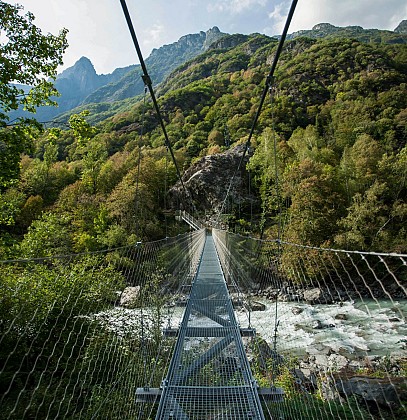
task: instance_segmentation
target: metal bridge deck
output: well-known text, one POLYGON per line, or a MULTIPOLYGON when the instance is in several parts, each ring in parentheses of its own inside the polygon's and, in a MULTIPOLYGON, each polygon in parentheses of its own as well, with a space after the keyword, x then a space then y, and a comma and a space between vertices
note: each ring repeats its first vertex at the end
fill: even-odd
POLYGON ((227 288, 212 236, 208 235, 206 241, 197 274, 191 288, 191 292, 179 330, 177 344, 170 365, 167 377, 163 383, 161 397, 156 419, 198 420, 209 419, 264 419, 256 384, 252 376, 227 288))

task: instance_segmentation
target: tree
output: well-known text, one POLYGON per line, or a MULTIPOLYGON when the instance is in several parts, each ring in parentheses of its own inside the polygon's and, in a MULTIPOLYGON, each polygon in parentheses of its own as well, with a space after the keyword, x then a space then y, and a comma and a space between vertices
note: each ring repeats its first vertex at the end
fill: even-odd
POLYGON ((21 256, 22 255, 28 258, 43 257, 43 256, 67 254, 72 251, 72 240, 69 229, 71 221, 69 215, 58 214, 54 213, 43 213, 39 219, 33 221, 20 245, 21 256))
POLYGON ((74 114, 70 116, 69 121, 69 125, 79 146, 80 147, 84 147, 89 141, 91 139, 96 135, 97 129, 89 124, 85 119, 90 113, 87 109, 78 114, 74 114))
POLYGON ((29 12, 22 14, 23 7, 19 5, 11 5, 0 0, 0 31, 2 35, 0 45, 0 188, 4 188, 12 184, 19 174, 19 162, 20 154, 29 149, 31 144, 32 127, 38 126, 33 119, 20 118, 11 126, 7 126, 9 122, 8 112, 21 108, 34 114, 37 107, 45 105, 56 105, 50 97, 59 95, 51 81, 57 75, 57 66, 62 64, 62 56, 68 45, 66 40, 67 30, 62 29, 57 37, 51 34, 44 35, 38 27, 34 25, 34 15, 29 12))

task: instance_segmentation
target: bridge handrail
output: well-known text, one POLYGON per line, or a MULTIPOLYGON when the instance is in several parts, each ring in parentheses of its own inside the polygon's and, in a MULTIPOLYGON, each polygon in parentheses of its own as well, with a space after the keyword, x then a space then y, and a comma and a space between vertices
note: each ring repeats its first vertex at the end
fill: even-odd
POLYGON ((178 210, 175 215, 184 221, 188 224, 194 229, 197 230, 203 229, 206 227, 201 222, 192 216, 184 210, 178 210))

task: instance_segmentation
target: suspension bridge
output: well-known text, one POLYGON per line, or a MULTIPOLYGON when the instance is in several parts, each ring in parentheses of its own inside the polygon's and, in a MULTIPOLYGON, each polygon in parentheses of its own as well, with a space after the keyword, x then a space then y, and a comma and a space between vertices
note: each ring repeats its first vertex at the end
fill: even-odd
MULTIPOLYGON (((153 242, 138 242, 132 245, 98 252, 0 262, 0 419, 171 419, 184 420, 225 419, 393 419, 406 417, 407 342, 406 337, 407 255, 325 249, 284 242, 279 238, 267 241, 234 234, 225 230, 207 228, 183 210, 177 217, 192 228, 189 233, 153 242), (261 312, 253 312, 255 304, 260 305, 261 312)), ((150 93, 164 133, 165 142, 174 162, 181 185, 185 189, 160 113, 125 2, 120 0, 143 70, 143 80, 150 93)), ((265 98, 271 87, 274 72, 295 6, 293 2, 237 172, 243 161, 265 98)), ((234 182, 232 177, 224 203, 234 182)))
MULTIPOLYGON (((398 418, 405 413, 404 396, 406 350, 405 341, 407 256, 400 254, 378 254, 314 248, 274 241, 264 241, 219 230, 198 229, 176 237, 96 253, 1 262, 1 295, 0 380, 2 419, 41 418, 206 419, 326 419, 398 418), (251 312, 255 299, 264 301, 265 311, 251 312), (321 294, 313 303, 306 295, 310 290, 321 294)), ((196 227, 200 223, 184 213, 183 218, 196 227)))
POLYGON ((264 418, 262 411, 256 383, 252 375, 244 350, 240 334, 241 332, 236 320, 231 302, 212 236, 207 234, 203 251, 196 275, 193 281, 185 312, 179 329, 177 342, 167 376, 163 383, 163 391, 157 416, 164 419, 173 418, 185 419, 219 415, 235 418, 264 418), (213 365, 214 361, 219 364, 218 368, 220 375, 213 381, 209 372, 214 370, 213 365), (194 342, 195 337, 208 339, 204 347, 199 339, 194 342), (191 353, 195 354, 193 359, 187 356, 191 353))

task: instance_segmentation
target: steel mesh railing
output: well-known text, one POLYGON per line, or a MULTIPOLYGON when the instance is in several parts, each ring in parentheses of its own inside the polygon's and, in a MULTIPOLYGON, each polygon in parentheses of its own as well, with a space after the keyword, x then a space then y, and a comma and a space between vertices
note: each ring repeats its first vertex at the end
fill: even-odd
POLYGON ((259 335, 250 345, 252 368, 258 382, 269 381, 285 389, 285 402, 269 405, 270 417, 324 419, 329 417, 348 419, 360 418, 393 419, 406 417, 407 335, 406 321, 407 307, 407 255, 363 252, 316 248, 275 241, 263 241, 215 229, 214 235, 227 281, 237 292, 239 300, 244 300, 244 310, 238 312, 238 318, 242 325, 253 325, 259 335))
POLYGON ((89 254, 0 262, 0 389, 1 419, 39 418, 104 418, 147 419, 156 408, 150 403, 139 404, 135 402, 136 388, 142 386, 159 386, 169 362, 175 339, 162 336, 162 328, 172 322, 175 302, 182 293, 183 287, 195 272, 204 242, 204 230, 172 238, 89 254))
POLYGON ((91 254, 0 262, 0 396, 3 418, 123 418, 130 419, 167 418, 217 418, 328 419, 392 419, 405 417, 407 341, 406 314, 407 255, 385 254, 314 248, 273 241, 262 241, 217 230, 212 231, 217 252, 209 245, 203 255, 205 232, 201 230, 174 238, 91 254), (162 390, 149 399, 136 401, 137 388, 148 390, 162 386, 162 390), (284 397, 271 393, 267 391, 284 389, 284 397), (179 321, 177 345, 173 334, 179 321), (156 408, 159 399, 166 408, 156 408), (180 306, 187 304, 184 317, 180 306))

